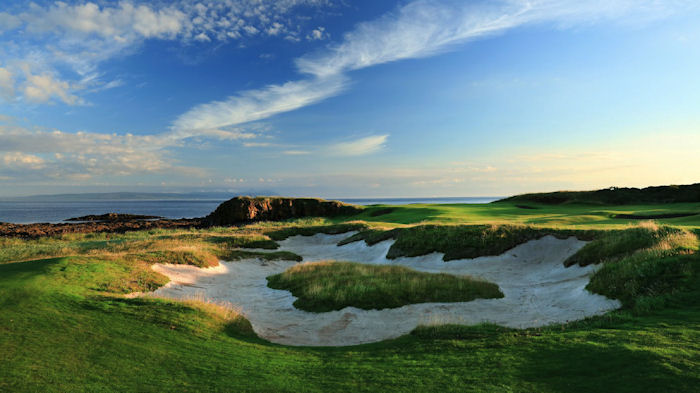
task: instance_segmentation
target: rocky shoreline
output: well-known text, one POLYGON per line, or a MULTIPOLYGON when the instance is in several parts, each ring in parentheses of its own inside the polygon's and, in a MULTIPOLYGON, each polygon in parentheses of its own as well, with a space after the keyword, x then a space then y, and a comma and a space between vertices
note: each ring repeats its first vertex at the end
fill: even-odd
POLYGON ((6 223, 0 223, 0 236, 7 237, 36 238, 61 235, 75 233, 96 233, 100 232, 119 233, 130 231, 154 229, 175 229, 198 228, 205 227, 201 219, 180 219, 178 220, 145 220, 123 221, 97 221, 73 223, 59 223, 55 224, 49 223, 20 224, 6 223))
POLYGON ((205 228, 215 226, 232 226, 258 221, 282 220, 306 217, 323 217, 355 214, 361 211, 359 207, 338 202, 307 198, 261 197, 236 197, 223 203, 213 212, 206 217, 187 219, 163 219, 159 217, 138 215, 111 213, 85 216, 67 219, 65 223, 40 223, 28 224, 0 223, 0 237, 36 238, 76 233, 121 233, 129 231, 156 229, 176 229, 205 228))

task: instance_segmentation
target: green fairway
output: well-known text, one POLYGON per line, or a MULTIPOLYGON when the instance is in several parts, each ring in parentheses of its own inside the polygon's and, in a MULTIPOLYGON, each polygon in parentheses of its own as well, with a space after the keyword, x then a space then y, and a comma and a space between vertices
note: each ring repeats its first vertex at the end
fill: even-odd
POLYGON ((228 391, 368 391, 486 391, 585 392, 696 391, 700 383, 700 275, 696 217, 665 219, 672 227, 611 218, 613 212, 698 211, 698 204, 666 205, 662 207, 597 207, 594 215, 583 206, 547 206, 540 209, 522 209, 506 203, 484 205, 437 205, 397 206, 385 214, 372 216, 373 206, 358 216, 334 219, 310 219, 201 230, 161 230, 112 234, 87 234, 29 240, 0 238, 0 391, 22 392, 228 391), (455 257, 486 255, 545 234, 585 237, 593 241, 572 257, 571 263, 604 263, 589 285, 589 290, 622 300, 623 309, 583 321, 537 329, 513 330, 490 325, 421 327, 409 335, 394 340, 361 346, 332 348, 288 347, 268 343, 254 336, 247 321, 233 311, 194 301, 182 303, 151 298, 124 298, 123 294, 154 289, 168 280, 149 268, 149 264, 166 261, 210 267, 215 257, 258 255, 241 247, 276 249, 275 242, 296 234, 331 233, 372 228, 357 241, 394 237, 400 245, 397 255, 418 255, 436 250, 455 252, 455 257), (484 225, 499 222, 509 225, 484 225))
POLYGON ((385 214, 375 215, 376 210, 380 212, 388 207, 384 205, 371 206, 355 218, 368 222, 396 224, 436 223, 443 224, 501 224, 506 223, 553 227, 572 227, 584 229, 603 228, 620 228, 639 223, 640 219, 613 218, 619 214, 646 215, 655 215, 676 213, 695 214, 690 216, 674 218, 657 219, 657 223, 680 226, 700 228, 700 203, 684 203, 645 205, 591 205, 579 204, 549 205, 530 203, 498 202, 487 204, 457 204, 431 205, 421 204, 398 206, 391 206, 391 211, 385 214))

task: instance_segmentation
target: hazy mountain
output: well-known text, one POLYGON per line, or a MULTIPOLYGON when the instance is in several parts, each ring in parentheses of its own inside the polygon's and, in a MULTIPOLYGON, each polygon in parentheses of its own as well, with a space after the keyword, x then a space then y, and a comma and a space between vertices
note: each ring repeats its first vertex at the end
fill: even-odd
POLYGON ((0 200, 11 201, 83 201, 108 200, 213 200, 227 200, 236 196, 244 195, 251 196, 263 195, 268 196, 274 196, 278 195, 275 191, 267 190, 248 190, 240 192, 199 192, 177 193, 160 193, 126 192, 90 193, 37 195, 18 197, 10 197, 0 198, 0 200))

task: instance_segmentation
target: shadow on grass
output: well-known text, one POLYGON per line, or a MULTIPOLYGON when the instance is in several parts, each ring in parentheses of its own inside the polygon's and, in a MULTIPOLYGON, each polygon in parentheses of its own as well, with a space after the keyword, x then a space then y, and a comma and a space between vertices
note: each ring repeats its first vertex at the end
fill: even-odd
POLYGON ((388 222, 402 224, 410 224, 437 219, 440 215, 444 213, 437 209, 424 207, 402 206, 392 206, 389 208, 384 205, 368 206, 362 213, 354 217, 354 219, 370 221, 388 222))
POLYGON ((546 391, 565 392, 577 391, 598 392, 608 391, 621 392, 631 392, 692 391, 697 388, 700 381, 688 373, 666 364, 663 357, 647 349, 633 349, 621 344, 609 345, 598 342, 574 343, 563 342, 558 344, 539 345, 528 351, 516 373, 523 380, 541 387, 547 387, 546 391))

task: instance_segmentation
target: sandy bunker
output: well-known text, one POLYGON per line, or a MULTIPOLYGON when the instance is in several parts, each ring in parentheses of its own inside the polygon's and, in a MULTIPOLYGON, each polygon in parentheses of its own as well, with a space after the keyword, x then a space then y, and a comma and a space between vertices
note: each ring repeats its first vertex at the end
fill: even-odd
POLYGON ((361 344, 394 338, 408 333, 418 325, 451 323, 470 324, 485 322, 516 328, 534 327, 575 320, 604 313, 621 306, 618 301, 588 292, 585 288, 597 266, 564 268, 563 261, 586 244, 574 238, 560 239, 549 236, 520 245, 500 255, 443 262, 441 253, 409 258, 385 259, 393 239, 370 246, 357 242, 338 247, 337 242, 353 234, 294 236, 280 242, 281 250, 291 251, 303 256, 305 262, 325 260, 351 261, 372 264, 396 264, 427 272, 474 276, 497 284, 506 297, 499 299, 479 299, 462 303, 424 303, 383 310, 363 310, 351 307, 326 313, 312 313, 299 310, 292 305, 296 298, 287 291, 268 288, 266 277, 286 270, 298 262, 282 261, 265 262, 255 259, 221 263, 217 268, 204 269, 181 265, 154 265, 154 269, 170 278, 169 283, 155 291, 156 295, 175 299, 202 297, 215 302, 226 302, 241 308, 259 336, 273 342, 290 345, 329 346, 361 344))

